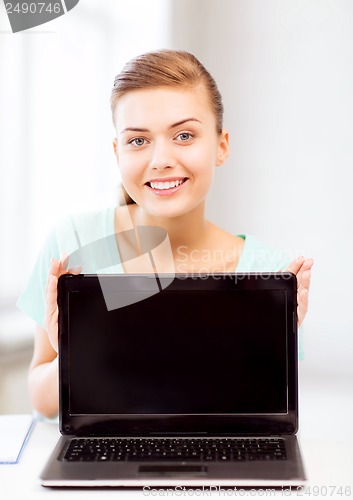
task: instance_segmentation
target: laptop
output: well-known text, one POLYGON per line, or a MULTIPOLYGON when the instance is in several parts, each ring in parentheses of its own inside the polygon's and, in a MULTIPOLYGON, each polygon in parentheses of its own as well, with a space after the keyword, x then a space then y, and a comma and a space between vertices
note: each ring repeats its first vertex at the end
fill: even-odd
POLYGON ((132 487, 136 488, 169 487, 277 487, 305 485, 307 479, 298 439, 298 370, 296 278, 291 272, 259 274, 172 275, 63 275, 58 284, 59 328, 59 426, 61 435, 40 476, 40 484, 49 487, 132 487))

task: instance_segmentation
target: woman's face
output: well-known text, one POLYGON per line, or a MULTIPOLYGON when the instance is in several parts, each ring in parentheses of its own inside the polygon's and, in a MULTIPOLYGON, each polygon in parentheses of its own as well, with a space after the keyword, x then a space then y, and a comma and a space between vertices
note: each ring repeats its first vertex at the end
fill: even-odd
POLYGON ((216 119, 203 85, 192 89, 180 87, 161 87, 150 89, 131 91, 120 98, 114 114, 117 136, 114 142, 115 151, 123 183, 128 193, 148 214, 159 217, 176 217, 187 213, 203 203, 212 183, 215 166, 221 165, 228 156, 228 135, 225 130, 219 135, 216 130, 216 119))

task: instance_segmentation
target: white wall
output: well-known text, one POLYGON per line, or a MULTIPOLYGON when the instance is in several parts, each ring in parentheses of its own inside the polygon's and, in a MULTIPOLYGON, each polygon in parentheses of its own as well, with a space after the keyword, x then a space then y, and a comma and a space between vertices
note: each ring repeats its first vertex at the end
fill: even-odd
POLYGON ((218 171, 208 207, 209 217, 232 232, 253 234, 295 255, 303 255, 315 258, 310 295, 310 309, 304 325, 305 362, 315 370, 353 375, 353 294, 351 289, 353 281, 352 250, 353 202, 353 1, 346 0, 173 0, 173 47, 193 51, 216 78, 224 98, 225 110, 225 125, 231 133, 231 159, 218 171))

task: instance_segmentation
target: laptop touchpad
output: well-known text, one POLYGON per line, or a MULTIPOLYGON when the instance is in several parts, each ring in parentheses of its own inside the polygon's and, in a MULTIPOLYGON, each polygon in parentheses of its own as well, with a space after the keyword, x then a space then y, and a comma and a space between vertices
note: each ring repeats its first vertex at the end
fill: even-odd
POLYGON ((141 465, 139 468, 139 474, 156 475, 181 476, 190 475, 195 476, 206 475, 208 469, 206 466, 176 465, 141 465))

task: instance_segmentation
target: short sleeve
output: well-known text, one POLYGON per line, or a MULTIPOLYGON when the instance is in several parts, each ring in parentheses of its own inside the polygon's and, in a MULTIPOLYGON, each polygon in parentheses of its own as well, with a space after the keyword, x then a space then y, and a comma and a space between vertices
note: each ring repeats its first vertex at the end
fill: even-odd
POLYGON ((45 292, 49 271, 51 258, 59 259, 60 258, 58 245, 55 233, 55 230, 52 230, 47 237, 41 250, 38 255, 31 273, 23 291, 22 292, 17 301, 17 307, 29 316, 38 324, 44 328, 45 304, 45 292))
POLYGON ((236 271, 241 273, 252 272, 273 272, 284 271, 291 261, 290 257, 287 253, 280 249, 264 243, 260 240, 250 234, 245 235, 237 235, 243 238, 245 242, 242 253, 241 253, 236 271))
POLYGON ((17 302, 17 307, 32 318, 38 324, 44 328, 45 310, 46 302, 45 297, 46 287, 50 266, 50 262, 52 258, 59 260, 63 252, 69 256, 68 267, 81 266, 84 273, 111 272, 121 273, 123 270, 114 232, 114 209, 110 207, 106 209, 89 212, 79 212, 65 216, 55 224, 45 241, 43 247, 39 253, 27 283, 17 302))

